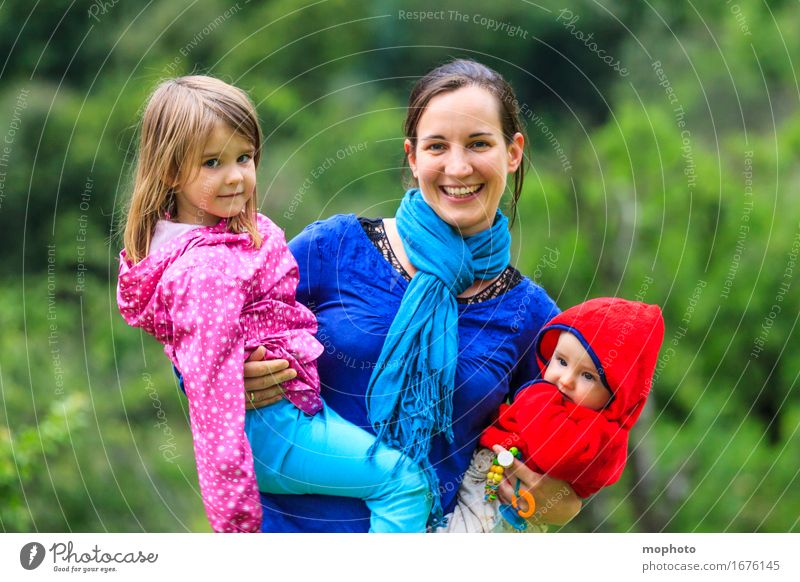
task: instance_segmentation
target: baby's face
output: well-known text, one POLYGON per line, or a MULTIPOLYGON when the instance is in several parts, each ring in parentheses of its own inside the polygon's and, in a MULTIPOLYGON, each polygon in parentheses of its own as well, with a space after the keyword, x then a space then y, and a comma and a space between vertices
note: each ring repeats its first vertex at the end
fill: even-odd
POLYGON ((553 354, 544 374, 544 380, 556 385, 560 392, 576 404, 595 410, 599 410, 607 404, 611 397, 610 393, 601 382, 598 372, 590 356, 576 336, 566 331, 562 331, 559 338, 553 354))

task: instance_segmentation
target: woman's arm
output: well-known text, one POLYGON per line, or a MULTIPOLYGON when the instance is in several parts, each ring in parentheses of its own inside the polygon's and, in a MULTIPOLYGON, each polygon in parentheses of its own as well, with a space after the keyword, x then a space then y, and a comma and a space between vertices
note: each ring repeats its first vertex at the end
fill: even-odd
MULTIPOLYGON (((515 459, 512 466, 505 471, 506 478, 500 485, 498 491, 500 500, 504 503, 511 504, 514 491, 513 484, 517 478, 521 481, 519 491, 528 491, 533 495, 536 506, 534 514, 528 519, 537 523, 556 525, 564 525, 573 519, 579 512, 582 506, 582 501, 567 482, 534 472, 519 460, 515 459)), ((519 509, 523 512, 528 510, 527 502, 522 498, 518 498, 519 509)), ((496 453, 502 451, 502 446, 493 448, 496 453)))

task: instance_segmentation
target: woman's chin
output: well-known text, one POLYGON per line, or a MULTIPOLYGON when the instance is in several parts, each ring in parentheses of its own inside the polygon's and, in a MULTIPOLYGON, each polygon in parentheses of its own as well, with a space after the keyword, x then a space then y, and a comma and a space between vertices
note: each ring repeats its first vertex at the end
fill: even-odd
POLYGON ((471 212, 463 212, 467 209, 450 209, 446 208, 436 209, 437 213, 442 220, 458 231, 461 236, 470 236, 478 233, 491 227, 494 216, 494 211, 491 215, 492 219, 487 216, 485 211, 481 206, 471 212))
POLYGON ((490 223, 485 220, 468 219, 456 217, 451 217, 444 220, 457 231, 463 237, 468 237, 483 231, 490 227, 490 223))

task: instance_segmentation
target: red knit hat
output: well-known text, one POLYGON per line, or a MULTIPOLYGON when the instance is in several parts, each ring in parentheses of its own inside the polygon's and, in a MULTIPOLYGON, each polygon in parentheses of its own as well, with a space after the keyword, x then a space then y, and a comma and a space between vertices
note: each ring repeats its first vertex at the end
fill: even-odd
POLYGON ((535 343, 538 363, 543 373, 552 355, 561 332, 567 330, 576 336, 590 355, 604 384, 614 395, 602 414, 609 420, 617 422, 622 428, 629 429, 638 419, 651 388, 653 375, 664 334, 664 322, 659 306, 617 298, 596 298, 580 304, 566 310, 554 318, 540 331, 535 343))

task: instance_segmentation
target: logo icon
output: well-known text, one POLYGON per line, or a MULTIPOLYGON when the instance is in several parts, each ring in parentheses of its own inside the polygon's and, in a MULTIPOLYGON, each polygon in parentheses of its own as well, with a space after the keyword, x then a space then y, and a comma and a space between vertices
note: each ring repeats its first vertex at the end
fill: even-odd
POLYGON ((30 542, 23 546, 20 552, 20 562, 23 568, 27 570, 33 570, 40 566, 44 559, 46 554, 44 546, 37 542, 30 542))

